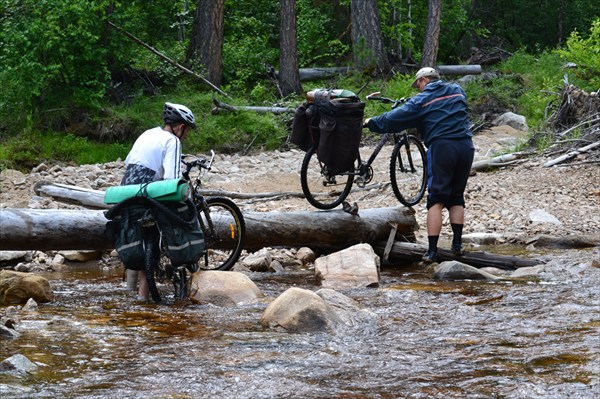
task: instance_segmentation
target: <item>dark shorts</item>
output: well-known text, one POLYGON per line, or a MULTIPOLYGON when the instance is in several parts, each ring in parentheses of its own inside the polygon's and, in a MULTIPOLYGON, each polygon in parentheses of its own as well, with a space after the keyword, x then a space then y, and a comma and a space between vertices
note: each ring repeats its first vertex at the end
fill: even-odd
POLYGON ((428 149, 427 155, 428 161, 428 188, 427 209, 436 204, 441 203, 447 208, 458 205, 464 207, 465 203, 464 197, 464 193, 474 157, 475 149, 471 138, 463 139, 438 139, 431 143, 428 149))
POLYGON ((124 176, 121 182, 121 185, 128 185, 148 183, 154 181, 155 176, 156 172, 149 168, 140 165, 134 164, 129 164, 126 169, 124 176))

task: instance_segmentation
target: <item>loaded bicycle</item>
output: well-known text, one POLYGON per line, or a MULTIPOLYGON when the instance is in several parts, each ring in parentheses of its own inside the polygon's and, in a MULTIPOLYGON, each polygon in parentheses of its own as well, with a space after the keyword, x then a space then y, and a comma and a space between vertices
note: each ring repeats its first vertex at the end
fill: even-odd
MULTIPOLYGON (((372 181, 374 175, 372 164, 384 146, 388 141, 393 140, 394 147, 391 154, 390 165, 390 180, 393 191, 397 199, 405 206, 415 206, 423 197, 425 192, 427 179, 427 161, 425 147, 420 139, 404 131, 397 133, 386 133, 382 134, 373 151, 366 161, 362 159, 360 152, 356 149, 356 156, 353 164, 348 170, 342 171, 333 169, 322 160, 319 151, 319 141, 315 142, 307 151, 302 164, 300 173, 302 190, 308 202, 319 209, 332 209, 341 204, 348 196, 354 183, 362 188, 372 181)), ((366 99, 390 104, 393 109, 406 102, 408 98, 393 99, 382 97, 377 92, 368 95, 366 99)))
POLYGON ((210 159, 200 158, 188 155, 182 156, 182 162, 185 166, 182 181, 163 181, 163 186, 167 185, 176 187, 166 194, 149 195, 149 188, 153 183, 143 185, 131 196, 117 203, 105 213, 107 219, 115 221, 111 227, 107 223, 108 230, 112 230, 119 256, 127 268, 146 271, 146 279, 152 300, 157 303, 165 303, 169 300, 177 301, 188 298, 191 273, 201 270, 230 270, 239 258, 244 245, 245 233, 245 223, 242 212, 236 204, 228 198, 220 197, 205 198, 202 194, 202 177, 210 170, 216 154, 212 150, 210 159), (195 168, 199 173, 194 177, 189 176, 195 168), (179 194, 185 197, 171 200, 179 194))

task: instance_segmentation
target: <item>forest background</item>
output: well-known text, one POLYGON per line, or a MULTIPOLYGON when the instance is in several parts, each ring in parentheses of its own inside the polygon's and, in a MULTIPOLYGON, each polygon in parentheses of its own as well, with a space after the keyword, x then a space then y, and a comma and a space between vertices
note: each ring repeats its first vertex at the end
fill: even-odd
MULTIPOLYGON (((212 149, 231 153, 287 147, 292 114, 244 112, 211 114, 214 98, 235 105, 249 105, 294 107, 304 101, 303 93, 314 88, 342 88, 365 94, 374 91, 397 98, 416 94, 409 86, 416 69, 423 65, 480 64, 494 79, 476 79, 464 85, 475 119, 505 110, 525 115, 533 132, 545 131, 545 122, 566 81, 596 94, 600 88, 600 19, 596 0, 152 0, 0 0, 0 169, 11 168, 27 171, 41 162, 100 163, 124 158, 136 137, 145 130, 161 124, 160 115, 165 101, 182 103, 194 110, 200 128, 184 144, 184 152, 199 153, 212 149), (299 81, 298 67, 350 67, 352 72, 316 81, 299 81)), ((367 117, 387 110, 382 104, 367 104, 367 117)))

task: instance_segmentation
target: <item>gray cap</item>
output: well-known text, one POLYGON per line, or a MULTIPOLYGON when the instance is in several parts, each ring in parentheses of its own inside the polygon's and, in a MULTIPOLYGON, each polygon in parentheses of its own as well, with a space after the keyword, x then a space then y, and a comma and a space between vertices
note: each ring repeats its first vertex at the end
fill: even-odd
POLYGON ((419 87, 417 85, 418 78, 419 79, 423 77, 431 77, 437 79, 441 78, 440 77, 439 73, 433 68, 429 67, 423 67, 417 72, 416 77, 412 84, 411 83, 411 87, 415 88, 419 87))

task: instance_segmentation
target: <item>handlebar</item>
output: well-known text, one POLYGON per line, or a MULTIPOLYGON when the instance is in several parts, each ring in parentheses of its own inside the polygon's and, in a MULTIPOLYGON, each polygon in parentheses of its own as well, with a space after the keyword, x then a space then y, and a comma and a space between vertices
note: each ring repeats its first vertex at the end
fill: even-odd
POLYGON ((380 92, 375 92, 366 96, 366 99, 369 100, 380 101, 384 103, 391 103, 393 104, 391 108, 393 109, 406 102, 411 98, 409 97, 405 97, 398 99, 393 99, 379 96, 380 92))
POLYGON ((181 161, 186 167, 182 174, 185 179, 189 181, 189 173, 193 168, 197 167, 200 169, 210 170, 215 157, 215 153, 214 150, 211 150, 211 155, 210 159, 202 158, 197 158, 196 156, 188 154, 183 154, 181 157, 181 161), (186 158, 195 158, 189 161, 186 158))

